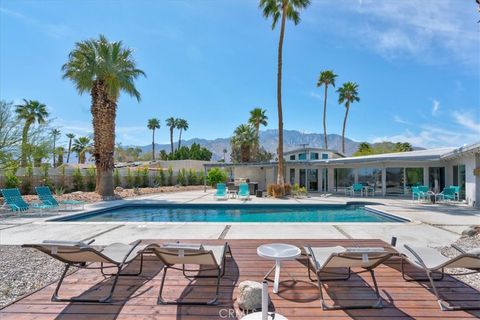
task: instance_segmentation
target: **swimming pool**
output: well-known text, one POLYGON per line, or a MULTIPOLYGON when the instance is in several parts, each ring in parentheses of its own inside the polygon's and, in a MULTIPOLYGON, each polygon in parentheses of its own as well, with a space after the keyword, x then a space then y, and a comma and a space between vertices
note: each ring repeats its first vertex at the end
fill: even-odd
POLYGON ((409 220, 367 208, 362 205, 305 205, 301 204, 257 205, 243 204, 239 205, 195 204, 131 204, 117 207, 99 210, 67 217, 57 218, 50 221, 101 222, 356 222, 405 222, 409 220))

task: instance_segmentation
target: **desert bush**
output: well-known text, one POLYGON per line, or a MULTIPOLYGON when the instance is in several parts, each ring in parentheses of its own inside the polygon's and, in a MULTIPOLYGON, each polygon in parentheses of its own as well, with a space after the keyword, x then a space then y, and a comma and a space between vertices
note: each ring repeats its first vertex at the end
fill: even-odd
POLYGON ((225 183, 227 180, 227 174, 224 169, 217 168, 213 168, 208 171, 207 176, 207 182, 210 186, 214 187, 218 183, 225 183))
POLYGON ((191 168, 190 168, 187 175, 188 185, 197 185, 198 183, 197 175, 195 170, 191 168))
POLYGON ((23 194, 30 194, 32 190, 33 171, 33 167, 30 165, 26 167, 26 170, 24 178, 22 181, 21 189, 23 194))
POLYGON ((83 178, 80 168, 76 168, 73 173, 72 176, 72 182, 74 191, 83 191, 84 186, 83 182, 83 178))
POLYGON ((173 168, 170 166, 169 165, 168 172, 168 177, 167 182, 168 186, 172 186, 173 184, 173 168))
POLYGON ((281 184, 271 184, 267 186, 267 191, 268 195, 277 198, 282 198, 286 193, 285 186, 287 185, 282 186, 281 184))
POLYGON ((182 169, 178 171, 177 178, 177 184, 184 186, 186 186, 188 181, 187 180, 187 176, 186 171, 183 167, 182 169))
POLYGON ((118 187, 121 186, 121 179, 120 174, 118 169, 115 169, 114 172, 114 187, 118 187))
POLYGON ((138 169, 141 171, 141 179, 142 181, 141 186, 145 188, 148 187, 149 187, 150 183, 148 167, 143 167, 142 169, 138 169))
POLYGON ((16 175, 16 169, 12 170, 10 170, 5 173, 5 187, 8 188, 18 188, 22 182, 16 175))
POLYGON ((132 173, 130 168, 127 168, 126 184, 125 187, 128 188, 132 188, 134 181, 132 173))
POLYGON ((92 192, 90 191, 94 191, 96 187, 96 175, 95 168, 93 167, 88 167, 86 171, 86 190, 92 192))
POLYGON ((135 171, 134 175, 134 179, 133 186, 134 187, 136 188, 141 187, 142 183, 141 173, 141 169, 139 168, 138 167, 135 171))
POLYGON ((284 187, 284 195, 290 195, 291 193, 292 188, 290 184, 285 184, 284 187))

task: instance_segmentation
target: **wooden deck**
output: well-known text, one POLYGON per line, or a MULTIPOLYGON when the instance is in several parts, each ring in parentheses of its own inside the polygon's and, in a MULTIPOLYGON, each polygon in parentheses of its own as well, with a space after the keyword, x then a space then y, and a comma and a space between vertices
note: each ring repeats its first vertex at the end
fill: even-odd
MULTIPOLYGON (((0 319, 70 319, 74 320, 93 319, 209 319, 240 319, 242 314, 236 306, 237 284, 244 280, 261 281, 264 275, 272 265, 272 261, 267 261, 257 256, 256 249, 261 244, 271 242, 281 242, 294 244, 300 246, 307 244, 314 246, 388 246, 383 242, 374 240, 229 240, 235 258, 227 260, 226 274, 221 283, 221 295, 220 304, 216 306, 166 306, 157 304, 161 277, 161 265, 155 257, 147 257, 143 276, 120 278, 112 304, 64 303, 53 303, 50 299, 56 283, 45 287, 0 310, 0 319)), ((467 312, 461 311, 448 312, 440 311, 435 297, 424 284, 403 281, 399 269, 399 259, 395 258, 376 269, 378 284, 385 302, 383 309, 372 309, 337 311, 321 311, 318 290, 315 284, 308 280, 305 258, 284 263, 283 267, 296 277, 297 283, 293 283, 284 271, 281 276, 282 283, 278 294, 270 293, 274 309, 290 319, 458 319, 471 319, 480 317, 480 312, 476 311, 467 312)), ((347 281, 329 281, 326 290, 335 303, 343 305, 367 302, 375 296, 370 286, 372 281, 369 275, 364 273, 347 281)), ((99 297, 105 294, 110 280, 103 281, 99 271, 93 270, 81 270, 67 277, 61 295, 82 295, 82 297, 99 297)), ((207 299, 214 293, 214 279, 199 279, 194 287, 177 271, 169 270, 164 296, 174 298, 181 296, 188 300, 207 299)), ((480 293, 453 278, 448 277, 437 285, 447 301, 454 301, 464 305, 480 304, 480 293)), ((188 243, 197 242, 213 244, 222 244, 225 240, 189 240, 188 243)), ((136 261, 129 268, 133 271, 138 266, 136 261)))

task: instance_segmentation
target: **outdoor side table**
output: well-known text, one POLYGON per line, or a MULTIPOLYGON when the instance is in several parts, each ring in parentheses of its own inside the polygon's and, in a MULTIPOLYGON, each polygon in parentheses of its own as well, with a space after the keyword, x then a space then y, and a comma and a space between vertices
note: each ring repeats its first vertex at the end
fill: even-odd
POLYGON ((272 243, 268 244, 262 245, 257 248, 257 253, 259 256, 269 260, 275 260, 275 264, 264 277, 265 280, 275 269, 275 274, 273 292, 278 294, 279 278, 280 278, 281 264, 282 261, 294 260, 301 255, 301 249, 293 245, 280 243, 272 243))

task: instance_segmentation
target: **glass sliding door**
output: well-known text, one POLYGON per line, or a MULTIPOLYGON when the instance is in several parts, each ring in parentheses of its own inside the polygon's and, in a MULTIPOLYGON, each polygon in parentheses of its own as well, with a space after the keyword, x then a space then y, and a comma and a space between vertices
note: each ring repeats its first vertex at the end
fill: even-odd
POLYGON ((406 182, 407 191, 411 194, 411 188, 414 187, 419 186, 424 184, 423 177, 424 172, 423 168, 405 168, 406 182))
POLYGON ((444 189, 445 185, 445 167, 429 167, 429 189, 437 193, 441 192, 444 189))
POLYGON ((322 168, 322 176, 321 191, 324 192, 328 192, 328 169, 326 168, 322 168))
POLYGON ((299 186, 302 187, 306 187, 306 170, 304 169, 299 169, 299 186))
POLYGON ((386 168, 386 193, 392 195, 397 195, 404 194, 404 168, 386 168))
POLYGON ((335 168, 334 171, 334 179, 335 191, 338 192, 345 191, 346 188, 352 186, 354 182, 355 173, 355 169, 351 168, 335 168))
POLYGON ((381 189, 381 169, 377 168, 359 168, 358 171, 358 182, 364 185, 364 186, 368 186, 373 187, 376 191, 380 189, 381 189))
POLYGON ((461 187, 460 188, 459 200, 465 200, 465 182, 466 178, 465 169, 465 165, 456 165, 454 166, 453 167, 453 185, 461 187))
POLYGON ((290 174, 289 181, 290 179, 290 184, 292 187, 295 183, 295 168, 290 168, 290 174))
POLYGON ((307 170, 308 178, 308 185, 309 183, 308 190, 310 191, 314 191, 314 192, 318 191, 318 169, 309 169, 307 170))

